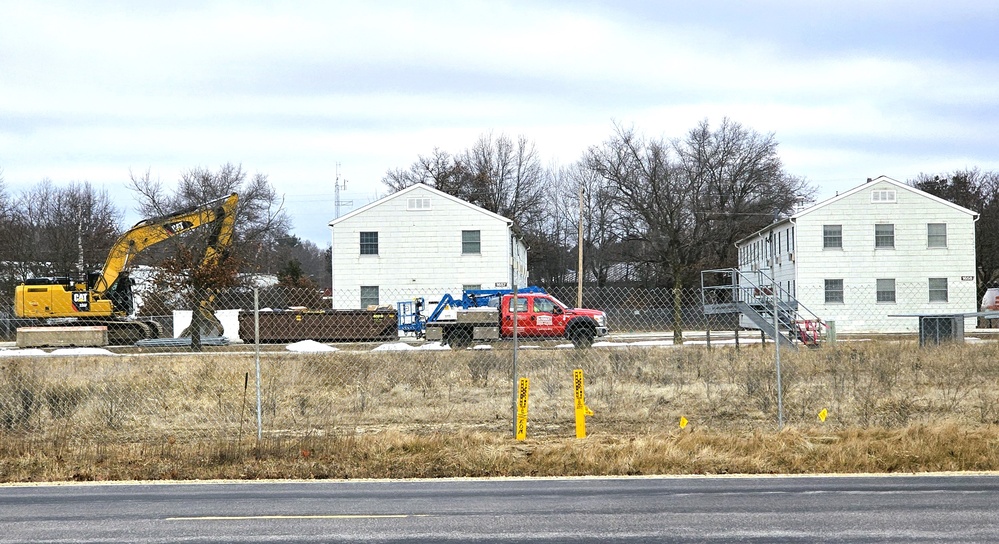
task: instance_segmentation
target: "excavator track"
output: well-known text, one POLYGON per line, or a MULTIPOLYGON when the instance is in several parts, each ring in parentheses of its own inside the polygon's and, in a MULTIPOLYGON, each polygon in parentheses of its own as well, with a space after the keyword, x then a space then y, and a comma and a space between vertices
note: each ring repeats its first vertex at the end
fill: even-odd
POLYGON ((64 327, 83 326, 103 326, 107 327, 109 345, 132 345, 140 340, 158 338, 162 336, 162 327, 158 322, 151 320, 125 320, 103 319, 79 319, 75 320, 52 320, 38 324, 42 326, 64 327))
POLYGON ((132 345, 140 340, 158 337, 157 331, 146 321, 108 321, 104 323, 108 329, 108 340, 110 345, 132 345))

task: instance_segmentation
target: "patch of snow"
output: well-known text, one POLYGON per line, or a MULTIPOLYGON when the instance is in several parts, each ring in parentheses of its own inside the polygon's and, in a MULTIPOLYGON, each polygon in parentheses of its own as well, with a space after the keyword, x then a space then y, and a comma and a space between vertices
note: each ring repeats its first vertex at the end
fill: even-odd
POLYGON ((477 344, 473 346, 469 349, 478 350, 491 350, 493 346, 486 344, 477 344))
POLYGON ((30 348, 26 349, 0 350, 0 356, 28 356, 47 355, 46 351, 36 348, 30 348))
MULTIPOLYGON (((662 347, 678 347, 682 345, 675 344, 671 338, 667 340, 650 340, 634 342, 626 344, 629 346, 662 347)), ((691 344, 694 342, 686 342, 691 344)))
POLYGON ((410 345, 405 343, 399 343, 395 343, 383 344, 376 347, 371 350, 373 351, 405 351, 418 349, 410 345))
POLYGON ((70 355, 116 355, 116 354, 108 350, 102 348, 84 347, 79 347, 75 348, 61 348, 53 350, 49 355, 57 355, 61 356, 70 355))
POLYGON ((447 345, 443 344, 439 342, 428 342, 419 347, 418 349, 431 351, 440 350, 446 350, 450 351, 451 347, 447 345))
POLYGON ((286 345, 287 351, 312 353, 321 352, 332 352, 339 351, 339 349, 313 340, 305 340, 286 345))

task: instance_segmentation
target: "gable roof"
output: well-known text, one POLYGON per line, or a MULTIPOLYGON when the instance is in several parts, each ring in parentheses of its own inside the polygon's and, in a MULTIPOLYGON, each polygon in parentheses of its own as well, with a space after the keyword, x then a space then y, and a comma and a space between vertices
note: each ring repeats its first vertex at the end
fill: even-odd
POLYGON ((329 227, 365 212, 375 207, 394 199, 403 197, 414 191, 422 189, 431 193, 432 195, 440 197, 492 218, 506 223, 512 225, 512 220, 495 213, 487 210, 425 184, 418 183, 408 187, 379 199, 336 219, 331 220, 328 224, 329 227))
POLYGON ((882 175, 838 195, 792 214, 791 219, 796 219, 800 217, 824 207, 832 204, 870 187, 872 183, 885 182, 899 189, 907 191, 952 208, 956 210, 970 215, 974 218, 978 217, 978 213, 921 190, 889 177, 882 175))
POLYGON ((781 225, 792 222, 796 219, 839 201, 870 187, 875 182, 885 182, 898 188, 918 195, 972 216, 973 220, 977 220, 979 213, 968 209, 889 177, 881 175, 849 190, 811 206, 798 211, 790 216, 775 222, 735 242, 736 247, 740 247, 746 241, 760 236, 764 232, 776 228, 781 225))

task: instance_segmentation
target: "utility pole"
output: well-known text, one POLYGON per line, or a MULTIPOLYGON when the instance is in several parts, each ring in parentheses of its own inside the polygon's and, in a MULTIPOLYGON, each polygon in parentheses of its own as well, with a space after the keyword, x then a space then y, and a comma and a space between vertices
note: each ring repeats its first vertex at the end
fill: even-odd
POLYGON ((584 274, 583 265, 583 241, 584 189, 582 182, 580 182, 579 189, 579 210, 578 233, 578 256, 577 291, 576 308, 583 308, 582 299, 583 277, 584 274))

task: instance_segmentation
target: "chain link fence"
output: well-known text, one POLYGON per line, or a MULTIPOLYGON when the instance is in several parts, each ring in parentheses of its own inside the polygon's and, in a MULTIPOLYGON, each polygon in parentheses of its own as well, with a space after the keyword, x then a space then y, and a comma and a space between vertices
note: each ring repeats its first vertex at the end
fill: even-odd
MULTIPOLYGON (((134 443, 163 445, 184 441, 246 440, 261 437, 347 436, 389 430, 418 433, 478 430, 512 434, 515 383, 518 376, 531 379, 529 435, 573 436, 573 368, 585 371, 587 405, 595 411, 589 430, 607 433, 660 432, 674 427, 681 416, 697 425, 724 428, 774 428, 777 393, 772 341, 761 345, 760 331, 741 329, 738 315, 703 315, 700 290, 585 288, 582 306, 604 311, 610 334, 596 339, 590 349, 577 349, 565 338, 518 337, 517 350, 510 339, 479 342, 459 349, 398 328, 411 317, 413 293, 384 292, 362 308, 360 292, 326 293, 278 288, 216 292, 212 301, 220 323, 203 325, 200 352, 189 339, 196 304, 146 298, 139 317, 157 321, 168 338, 136 345, 16 348, 13 343, 20 320, 3 318, 4 349, 0 350, 0 435, 62 443, 134 443)), ((943 416, 981 424, 999 423, 999 394, 992 385, 999 376, 999 358, 992 340, 920 350, 913 334, 870 343, 841 336, 837 345, 786 353, 781 376, 788 424, 811 425, 822 408, 834 414, 828 425, 901 425, 943 416)), ((868 324, 896 322, 883 305, 871 304, 868 324)), ((575 288, 547 290, 559 300, 575 302, 575 288)), ((429 314, 441 293, 425 295, 423 314, 429 314)), ((898 297, 909 296, 905 286, 898 286, 898 297)), ((846 299, 874 294, 856 291, 846 299)))

